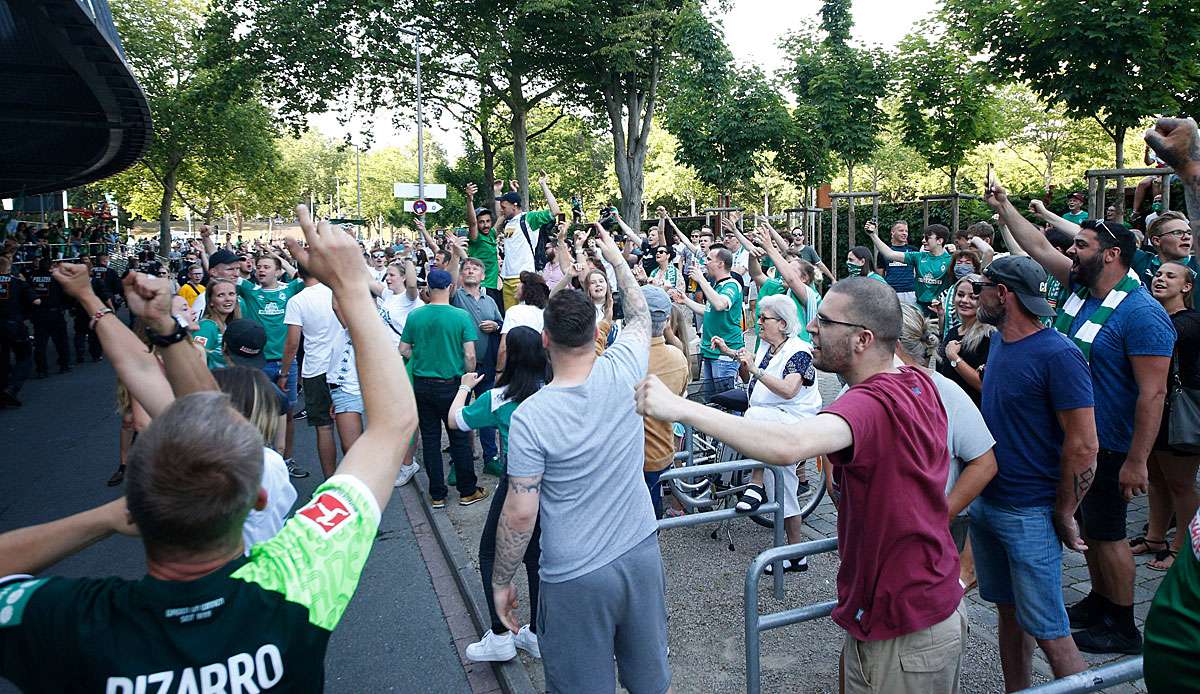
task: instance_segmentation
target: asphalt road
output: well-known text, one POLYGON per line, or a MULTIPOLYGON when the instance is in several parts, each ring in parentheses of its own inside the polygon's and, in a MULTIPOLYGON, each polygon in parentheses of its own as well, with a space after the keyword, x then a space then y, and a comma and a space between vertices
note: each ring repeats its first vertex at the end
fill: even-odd
MULTIPOLYGON (((0 532, 54 519, 107 502, 122 492, 104 485, 118 461, 120 419, 115 411, 115 375, 107 362, 78 366, 72 374, 28 381, 22 393, 23 408, 0 410, 0 490, 0 532)), ((384 513, 376 542, 355 597, 330 642, 326 659, 326 692, 432 691, 463 692, 470 688, 411 525, 397 496, 384 513)), ((67 576, 118 576, 131 579, 143 576, 145 565, 141 545, 135 538, 115 537, 91 547, 53 567, 48 573, 67 576)), ((295 481, 300 500, 307 500, 320 480, 314 435, 303 422, 298 422, 294 455, 311 476, 295 481)), ((0 694, 18 691, 12 684, 0 677, 0 694)))

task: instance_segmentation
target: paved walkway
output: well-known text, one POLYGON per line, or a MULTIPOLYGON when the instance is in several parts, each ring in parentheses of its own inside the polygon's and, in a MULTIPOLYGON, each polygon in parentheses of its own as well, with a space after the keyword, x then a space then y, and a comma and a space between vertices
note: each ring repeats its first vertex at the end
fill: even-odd
MULTIPOLYGON (((384 514, 374 549, 363 572, 359 590, 329 644, 326 662, 326 692, 428 691, 490 693, 500 691, 489 666, 466 665, 455 640, 474 635, 474 628, 463 623, 466 613, 420 509, 415 490, 409 486, 396 495, 384 514)), ((6 493, 0 503, 0 532, 65 516, 116 498, 122 490, 104 486, 118 459, 119 418, 115 412, 115 376, 107 362, 82 364, 70 375, 29 381, 21 394, 25 407, 0 411, 0 468, 6 493)), ((140 541, 116 536, 54 566, 49 573, 66 576, 107 575, 135 578, 143 575, 145 565, 140 541)), ((320 480, 313 431, 298 421, 295 458, 313 475, 295 482, 300 499, 308 499, 320 480)), ((10 683, 0 678, 0 694, 17 691, 10 683)))

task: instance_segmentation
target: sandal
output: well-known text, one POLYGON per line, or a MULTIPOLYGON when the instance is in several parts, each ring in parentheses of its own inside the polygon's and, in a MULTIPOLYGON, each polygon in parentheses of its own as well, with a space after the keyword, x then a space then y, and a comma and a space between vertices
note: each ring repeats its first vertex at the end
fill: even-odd
POLYGON ((1160 552, 1167 548, 1167 543, 1165 539, 1161 540, 1151 540, 1143 536, 1139 536, 1130 540, 1130 547, 1134 556, 1160 552))
POLYGON ((679 517, 685 515, 684 511, 680 509, 672 507, 669 507, 664 511, 663 516, 666 518, 670 518, 679 517))
POLYGON ((1172 567, 1177 555, 1177 550, 1165 549, 1156 553, 1153 560, 1146 564, 1147 568, 1156 571, 1167 571, 1172 567))
POLYGON ((766 496, 766 489, 761 485, 755 484, 751 484, 740 496, 735 508, 738 513, 751 513, 755 511, 764 503, 766 496))
MULTIPOLYGON (((796 561, 789 559, 783 559, 784 573, 797 572, 806 572, 808 569, 807 557, 803 557, 796 561)), ((765 575, 773 576, 773 564, 767 564, 764 568, 765 575)))
POLYGON ((107 486, 112 487, 118 486, 123 482, 126 466, 122 463, 106 483, 107 486))

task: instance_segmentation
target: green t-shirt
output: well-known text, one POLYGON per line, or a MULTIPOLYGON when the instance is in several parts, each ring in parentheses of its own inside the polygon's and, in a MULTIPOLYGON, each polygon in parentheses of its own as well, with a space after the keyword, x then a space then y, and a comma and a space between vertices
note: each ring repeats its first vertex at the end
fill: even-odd
MULTIPOLYGON (((807 342, 811 342, 811 337, 806 327, 812 316, 807 315, 806 307, 780 277, 769 278, 758 291, 758 300, 755 305, 755 334, 758 335, 759 329, 757 319, 761 313, 762 299, 777 294, 784 294, 791 298, 796 308, 801 325, 800 330, 797 335, 807 342)), ((808 291, 816 292, 811 286, 808 291)))
MULTIPOLYGON (((1137 273, 1143 284, 1149 290, 1154 277, 1162 263, 1160 256, 1137 248, 1130 267, 1137 273)), ((1195 272, 1200 272, 1200 264, 1195 256, 1190 255, 1180 261, 1195 272)))
POLYGON ((741 325, 742 307, 742 289, 736 278, 729 277, 719 283, 715 288, 718 294, 727 297, 730 301, 730 309, 723 311, 717 311, 710 302, 703 316, 703 339, 701 347, 701 357, 715 359, 723 355, 711 347, 711 337, 720 336, 731 350, 741 349, 744 345, 744 338, 741 325))
MULTIPOLYGON (((1065 299, 1068 291, 1057 278, 1051 274, 1047 274, 1046 289, 1044 293, 1044 297, 1050 305, 1056 312, 1061 304, 1065 299)), ((1038 320, 1046 327, 1053 327, 1055 317, 1042 317, 1038 320)))
POLYGON ((519 403, 502 399, 504 388, 490 389, 481 395, 473 402, 461 411, 462 421, 472 430, 477 430, 489 427, 494 427, 498 429, 500 437, 500 445, 502 453, 507 454, 508 446, 508 435, 511 419, 519 403), (493 394, 496 394, 497 407, 493 407, 493 394))
POLYGON ((873 272, 869 272, 867 276, 868 278, 877 280, 882 283, 887 284, 887 282, 885 278, 877 273, 873 272))
POLYGON ((239 281, 237 287, 239 297, 243 299, 246 311, 243 316, 259 322, 265 329, 267 340, 263 353, 265 360, 281 360, 288 327, 283 323, 287 301, 304 288, 304 280, 297 279, 285 284, 280 282, 275 288, 269 290, 245 280, 239 281))
POLYGON ((1145 624, 1145 647, 1143 651, 1145 679, 1149 691, 1173 692, 1200 691, 1200 659, 1196 658, 1200 650, 1200 553, 1200 514, 1196 515, 1186 529, 1180 528, 1184 540, 1174 563, 1155 593, 1145 624))
POLYGON ((669 286, 677 286, 679 282, 679 277, 678 270, 675 265, 669 265, 666 269, 664 278, 664 271, 658 267, 654 267, 649 274, 649 278, 654 278, 663 277, 663 282, 669 286))
POLYGON ((936 257, 927 251, 909 251, 904 254, 904 263, 916 269, 916 303, 927 305, 936 300, 943 290, 946 273, 952 261, 952 254, 944 252, 936 257))
POLYGON ((318 691, 324 679, 324 658, 329 637, 351 600, 376 537, 380 516, 376 500, 361 480, 337 474, 318 487, 311 501, 295 513, 275 537, 254 546, 248 557, 239 557, 208 575, 192 581, 166 581, 147 576, 139 580, 54 577, 8 583, 0 590, 0 674, 25 692, 95 692, 318 691))
POLYGON ((1063 219, 1077 224, 1081 224, 1088 219, 1088 214, 1086 210, 1081 209, 1079 212, 1066 212, 1061 215, 1063 219))
POLYGON ((428 304, 412 310, 405 324, 402 341, 413 346, 409 362, 410 373, 415 377, 450 379, 458 378, 466 371, 463 350, 464 343, 477 340, 476 327, 468 312, 462 309, 444 304, 428 304))
POLYGON ((193 335, 193 341, 205 349, 208 369, 226 368, 226 362, 222 347, 223 343, 223 334, 216 322, 210 319, 206 319, 199 322, 199 328, 193 335))
POLYGON ((469 257, 477 258, 482 262, 484 269, 484 277, 483 284, 484 288, 500 289, 499 276, 499 261, 497 251, 497 232, 490 227, 479 229, 476 238, 468 241, 467 249, 469 257))

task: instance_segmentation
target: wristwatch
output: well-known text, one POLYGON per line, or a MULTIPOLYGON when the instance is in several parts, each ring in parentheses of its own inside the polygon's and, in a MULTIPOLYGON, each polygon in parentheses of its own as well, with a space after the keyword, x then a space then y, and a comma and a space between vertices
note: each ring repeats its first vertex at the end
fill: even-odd
POLYGON ((960 360, 956 359, 949 361, 951 368, 957 368, 957 367, 960 362, 960 360))
POLYGON ((146 327, 145 332, 147 338, 152 345, 160 347, 167 347, 182 341, 188 336, 188 322, 182 317, 172 315, 175 322, 175 329, 167 335, 161 335, 146 327))

